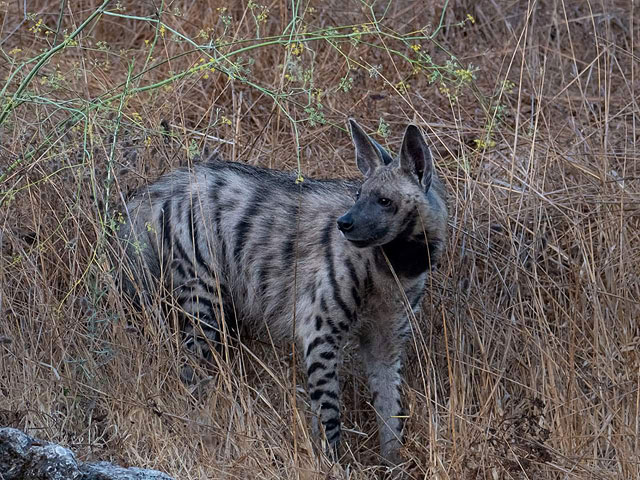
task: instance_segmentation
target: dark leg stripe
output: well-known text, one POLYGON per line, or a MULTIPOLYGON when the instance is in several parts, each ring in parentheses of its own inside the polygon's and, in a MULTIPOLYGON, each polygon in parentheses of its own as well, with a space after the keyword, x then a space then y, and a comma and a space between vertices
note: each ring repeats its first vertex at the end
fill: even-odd
POLYGON ((331 402, 324 402, 322 403, 321 404, 321 410, 331 410, 336 412, 339 413, 339 407, 335 404, 331 402))
POLYGON ((338 419, 334 418, 330 418, 323 422, 324 427, 327 432, 334 429, 339 427, 340 423, 338 419))
POLYGON ((327 397, 337 401, 338 399, 338 394, 335 392, 330 390, 326 390, 324 391, 323 392, 326 397, 327 397))
POLYGON ((201 291, 203 291, 210 294, 217 295, 217 288, 213 285, 211 285, 205 281, 200 277, 196 277, 198 278, 195 278, 197 286, 203 290, 201 291))
POLYGON ((326 320, 331 330, 331 333, 335 335, 339 333, 338 329, 337 329, 333 320, 331 319, 333 318, 328 317, 326 320))
POLYGON ((185 297, 179 297, 178 300, 179 304, 184 307, 184 306, 188 301, 194 304, 198 304, 203 306, 210 310, 213 310, 213 306, 212 302, 208 299, 197 295, 185 297))
POLYGON ((307 349, 306 356, 308 357, 311 352, 318 346, 326 342, 325 341, 322 337, 317 337, 309 344, 307 349))
POLYGON ((327 351, 320 353, 320 357, 323 359, 327 360, 331 360, 335 358, 336 356, 334 352, 330 351, 327 351))
POLYGON ((200 324, 204 327, 211 325, 211 328, 218 328, 218 324, 216 320, 216 316, 212 306, 203 304, 193 297, 178 299, 179 304, 185 312, 184 324, 187 325, 193 324, 196 319, 198 320, 200 324))
POLYGON ((320 399, 321 397, 325 396, 332 399, 336 400, 338 399, 338 395, 334 392, 330 390, 328 390, 316 389, 310 393, 310 398, 315 401, 320 399))
POLYGON ((309 377, 318 370, 324 370, 327 368, 325 364, 318 362, 314 362, 309 366, 308 371, 307 373, 309 377))

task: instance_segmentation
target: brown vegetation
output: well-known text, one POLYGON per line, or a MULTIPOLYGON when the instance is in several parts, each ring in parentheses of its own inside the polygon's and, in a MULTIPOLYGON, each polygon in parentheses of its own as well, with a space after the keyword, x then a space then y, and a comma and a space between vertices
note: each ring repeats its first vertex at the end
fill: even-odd
POLYGON ((180 478, 377 478, 385 469, 377 466, 375 421, 358 365, 347 351, 343 379, 347 449, 340 467, 314 455, 308 433, 308 405, 291 345, 272 346, 268 338, 249 338, 218 370, 199 398, 177 380, 181 354, 178 336, 152 313, 132 312, 113 284, 108 253, 124 197, 136 187, 193 160, 206 143, 228 159, 301 172, 302 176, 356 176, 352 146, 345 129, 346 116, 354 116, 393 151, 408 120, 423 126, 435 148, 437 168, 450 189, 451 239, 444 265, 433 277, 423 316, 416 321, 407 363, 405 391, 410 414, 403 469, 415 478, 490 479, 503 478, 640 479, 640 151, 637 6, 628 1, 605 0, 601 2, 472 0, 420 2, 392 0, 370 6, 357 1, 177 1, 112 2, 87 25, 81 25, 100 5, 97 1, 27 1, 30 16, 23 19, 22 2, 0 2, 0 379, 0 422, 76 449, 83 459, 100 459, 158 469, 180 478))

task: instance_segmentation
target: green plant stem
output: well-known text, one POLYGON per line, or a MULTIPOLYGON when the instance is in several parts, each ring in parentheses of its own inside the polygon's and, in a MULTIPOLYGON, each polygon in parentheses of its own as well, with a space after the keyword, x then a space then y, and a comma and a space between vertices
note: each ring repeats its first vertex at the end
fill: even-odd
POLYGON ((50 58, 54 56, 59 51, 63 49, 92 21, 98 16, 104 12, 104 10, 111 0, 105 0, 102 5, 91 14, 72 34, 65 38, 63 42, 44 53, 40 59, 31 71, 22 82, 12 96, 4 106, 0 118, 0 125, 2 125, 11 111, 21 104, 18 100, 26 88, 38 72, 50 58))

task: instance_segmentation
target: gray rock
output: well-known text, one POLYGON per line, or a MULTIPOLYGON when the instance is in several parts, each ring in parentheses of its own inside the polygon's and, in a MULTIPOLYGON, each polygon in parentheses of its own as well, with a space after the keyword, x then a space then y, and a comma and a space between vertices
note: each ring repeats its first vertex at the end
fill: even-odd
POLYGON ((107 462, 85 463, 78 461, 72 451, 59 445, 39 440, 29 436, 19 430, 11 428, 0 428, 0 479, 5 480, 174 480, 169 476, 159 471, 143 469, 135 467, 125 468, 107 462))

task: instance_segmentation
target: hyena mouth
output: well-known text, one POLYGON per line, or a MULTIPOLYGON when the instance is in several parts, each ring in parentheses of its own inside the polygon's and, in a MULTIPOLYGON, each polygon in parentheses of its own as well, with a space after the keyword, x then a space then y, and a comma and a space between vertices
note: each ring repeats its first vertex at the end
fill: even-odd
POLYGON ((375 244, 375 239, 358 239, 350 238, 347 233, 341 232, 342 236, 353 245, 359 248, 363 248, 371 246, 375 244))
POLYGON ((359 248, 364 248, 369 246, 373 243, 370 241, 363 241, 353 240, 349 240, 353 245, 359 248))

